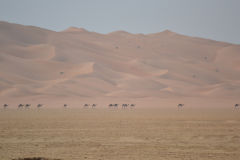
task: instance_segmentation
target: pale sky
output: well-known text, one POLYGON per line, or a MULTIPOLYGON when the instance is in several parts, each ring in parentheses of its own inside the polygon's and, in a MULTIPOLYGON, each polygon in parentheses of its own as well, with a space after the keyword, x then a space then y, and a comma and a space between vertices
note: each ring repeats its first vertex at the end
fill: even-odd
POLYGON ((5 21, 27 25, 32 25, 57 31, 64 30, 70 26, 81 27, 91 31, 102 33, 107 33, 118 30, 124 30, 133 33, 156 33, 168 29, 178 33, 191 36, 207 38, 220 41, 224 41, 233 43, 240 44, 240 0, 0 0, 0 21, 5 21))

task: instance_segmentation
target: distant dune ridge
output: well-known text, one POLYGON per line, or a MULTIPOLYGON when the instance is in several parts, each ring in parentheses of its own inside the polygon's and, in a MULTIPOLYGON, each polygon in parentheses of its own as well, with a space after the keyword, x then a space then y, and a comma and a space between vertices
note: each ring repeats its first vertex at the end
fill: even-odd
POLYGON ((232 44, 199 38, 185 36, 167 30, 163 32, 152 34, 133 34, 122 31, 113 32, 108 34, 101 34, 73 27, 61 32, 57 32, 31 26, 26 26, 4 22, 0 22, 0 97, 14 98, 25 97, 84 97, 93 98, 100 97, 131 98, 154 97, 158 98, 171 97, 220 97, 224 98, 231 97, 240 98, 240 45, 236 45, 232 44))

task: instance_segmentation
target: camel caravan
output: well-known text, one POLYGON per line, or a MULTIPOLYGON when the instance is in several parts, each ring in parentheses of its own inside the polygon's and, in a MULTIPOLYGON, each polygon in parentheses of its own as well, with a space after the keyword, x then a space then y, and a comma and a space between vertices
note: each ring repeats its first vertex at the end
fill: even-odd
POLYGON ((110 104, 107 106, 111 109, 113 108, 117 109, 118 108, 118 104, 110 104))
MULTIPOLYGON (((29 104, 18 104, 17 108, 20 109, 25 109, 23 108, 27 109, 31 109, 29 108, 33 105, 29 104)), ((5 109, 6 109, 10 106, 8 104, 4 104, 3 107, 5 109)), ((44 104, 37 104, 37 108, 41 108, 43 105, 44 104)))
MULTIPOLYGON (((136 105, 137 104, 120 104, 122 105, 118 104, 110 104, 109 103, 108 108, 113 109, 118 109, 119 107, 120 105, 122 109, 134 109, 136 105)), ((30 109, 32 106, 32 104, 18 104, 17 107, 17 109, 21 110, 24 109, 30 109)), ((97 104, 93 103, 95 104, 83 104, 83 108, 86 109, 92 108, 93 109, 97 108, 97 104)), ((41 109, 39 108, 43 108, 44 105, 42 104, 38 104, 37 103, 36 108, 41 109)), ((3 107, 5 109, 6 109, 10 106, 8 104, 4 104, 3 107)), ((70 106, 67 104, 63 104, 64 109, 65 108, 67 108, 70 106)))
POLYGON ((87 109, 90 108, 95 109, 97 106, 97 104, 85 104, 84 103, 83 108, 87 109))
MULTIPOLYGON (((120 105, 122 109, 134 109, 136 106, 136 104, 127 104, 123 103, 125 104, 108 104, 108 108, 111 109, 118 109, 120 105)), ((18 104, 17 108, 20 109, 31 109, 29 108, 33 105, 29 104, 18 104)), ((88 109, 90 108, 95 109, 97 106, 97 104, 83 104, 83 108, 88 109)), ((182 109, 184 106, 185 105, 181 103, 180 102, 177 106, 178 109, 182 109)), ((238 103, 234 105, 234 109, 239 109, 240 107, 240 103, 239 105, 238 103)), ((3 104, 3 109, 6 110, 9 106, 9 104, 3 104)), ((43 107, 45 105, 41 104, 37 104, 36 107, 39 109, 43 107)), ((68 108, 68 104, 63 104, 64 109, 65 108, 68 108)))
MULTIPOLYGON (((122 105, 122 109, 128 109, 126 108, 134 109, 136 105, 137 104, 122 104, 121 107, 122 105)), ((119 104, 110 104, 107 106, 111 109, 118 109, 119 104)))
MULTIPOLYGON (((179 109, 183 108, 184 104, 179 104, 177 105, 178 109, 179 109)), ((235 109, 239 109, 240 108, 240 104, 235 104, 234 107, 235 109)))

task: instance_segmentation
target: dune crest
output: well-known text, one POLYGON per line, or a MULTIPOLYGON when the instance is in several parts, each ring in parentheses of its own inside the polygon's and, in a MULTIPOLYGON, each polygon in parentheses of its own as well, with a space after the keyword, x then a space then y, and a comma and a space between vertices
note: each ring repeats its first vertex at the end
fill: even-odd
POLYGON ((86 29, 82 28, 72 27, 70 27, 65 30, 61 32, 88 32, 86 29))

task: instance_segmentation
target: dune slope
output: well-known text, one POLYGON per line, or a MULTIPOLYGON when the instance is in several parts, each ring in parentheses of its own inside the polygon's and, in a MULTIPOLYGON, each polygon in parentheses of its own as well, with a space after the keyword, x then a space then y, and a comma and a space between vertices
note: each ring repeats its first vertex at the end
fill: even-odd
POLYGON ((227 43, 185 36, 169 31, 146 35, 140 34, 133 34, 122 31, 119 31, 107 34, 100 34, 88 31, 84 29, 72 27, 62 32, 56 32, 32 26, 26 26, 4 22, 0 22, 0 97, 5 98, 44 96, 51 97, 87 97, 91 98, 98 97, 132 98, 151 97, 231 97, 240 98, 240 46, 227 43))

